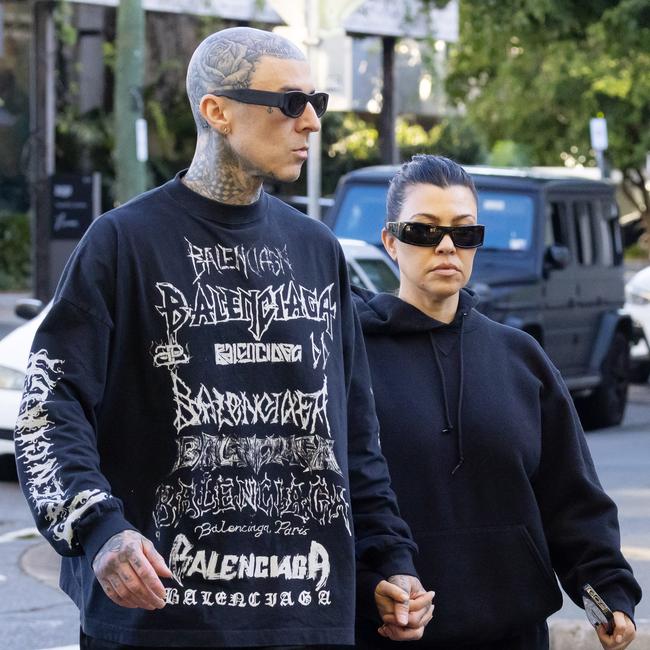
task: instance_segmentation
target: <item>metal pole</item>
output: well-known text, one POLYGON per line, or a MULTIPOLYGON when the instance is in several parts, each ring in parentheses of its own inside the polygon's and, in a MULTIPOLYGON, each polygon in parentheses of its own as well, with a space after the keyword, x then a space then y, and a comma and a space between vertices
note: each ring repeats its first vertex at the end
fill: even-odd
POLYGON ((115 198, 119 204, 146 190, 146 124, 143 124, 143 105, 142 90, 144 79, 145 22, 141 0, 120 0, 117 18, 117 53, 115 87, 115 148, 116 182, 115 198))
POLYGON ((605 151, 598 149, 595 150, 597 164, 601 173, 601 178, 606 179, 610 177, 609 168, 605 155, 605 151))
MULTIPOLYGON (((315 219, 320 220, 321 172, 321 131, 310 134, 309 153, 307 164, 307 175, 308 215, 315 219)), ((320 82, 318 53, 320 41, 319 36, 319 0, 308 0, 306 7, 307 13, 307 22, 308 37, 307 41, 309 62, 312 74, 316 84, 320 82)))
POLYGON ((395 47, 396 37, 382 37, 382 68, 383 75, 382 108, 379 121, 380 153, 382 162, 386 164, 396 164, 398 160, 398 155, 395 132, 396 118, 396 108, 394 74, 395 47))
POLYGON ((56 42, 53 15, 55 2, 35 0, 32 7, 34 34, 31 45, 30 58, 30 123, 31 127, 30 162, 30 180, 32 231, 32 260, 34 297, 45 301, 50 298, 53 288, 49 275, 51 210, 50 201, 50 179, 55 170, 55 72, 56 42))

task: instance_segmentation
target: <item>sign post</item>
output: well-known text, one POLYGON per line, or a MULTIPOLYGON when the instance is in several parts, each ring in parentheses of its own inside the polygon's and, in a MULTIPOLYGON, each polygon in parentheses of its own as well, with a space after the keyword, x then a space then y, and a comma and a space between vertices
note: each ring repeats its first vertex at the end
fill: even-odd
POLYGON ((49 187, 50 203, 49 215, 51 215, 48 248, 48 277, 51 290, 56 286, 69 256, 93 220, 99 216, 101 208, 101 176, 98 172, 91 174, 54 174, 50 179, 49 187))
POLYGON ((595 152, 598 166, 601 171, 602 178, 609 178, 609 171, 604 153, 608 148, 608 142, 607 123, 604 117, 600 116, 595 118, 590 119, 590 131, 591 147, 595 152))

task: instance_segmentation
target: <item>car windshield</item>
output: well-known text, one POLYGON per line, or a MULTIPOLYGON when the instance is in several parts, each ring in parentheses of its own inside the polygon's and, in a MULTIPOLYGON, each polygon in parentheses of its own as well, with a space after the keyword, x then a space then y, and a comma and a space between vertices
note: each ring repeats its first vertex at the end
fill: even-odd
POLYGON ((334 228, 334 232, 338 237, 354 239, 365 241, 375 245, 381 245, 381 232, 385 218, 387 187, 381 184, 352 184, 345 193, 334 228))
POLYGON ((495 250, 526 251, 530 249, 533 232, 534 204, 531 196, 514 192, 510 192, 490 190, 479 190, 479 202, 478 221, 485 225, 485 238, 483 248, 495 250))
POLYGON ((357 259, 358 264, 375 287, 378 292, 387 292, 391 293, 396 292, 399 286, 399 279, 384 260, 378 259, 357 259))
MULTIPOLYGON (((526 251, 530 249, 533 234, 534 212, 534 200, 530 195, 509 191, 487 190, 479 190, 479 223, 486 224, 484 248, 493 250, 526 251)), ((352 184, 344 196, 334 229, 336 236, 363 240, 376 245, 381 245, 380 233, 383 226, 386 204, 387 186, 379 184, 352 184)))

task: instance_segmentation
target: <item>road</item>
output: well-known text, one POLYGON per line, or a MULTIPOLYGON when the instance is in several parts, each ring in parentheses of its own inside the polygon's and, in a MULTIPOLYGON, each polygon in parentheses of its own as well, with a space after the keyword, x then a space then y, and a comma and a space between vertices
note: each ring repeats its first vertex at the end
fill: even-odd
MULTIPOLYGON (((4 650, 37 650, 74 646, 78 640, 78 616, 75 608, 61 592, 51 585, 56 568, 56 558, 33 532, 33 521, 16 483, 0 483, 0 627, 2 634, 0 645, 4 650), (19 537, 26 528, 27 538, 19 537)), ((588 433, 588 442, 602 482, 619 507, 623 549, 645 591, 650 593, 650 385, 633 387, 625 420, 622 426, 588 433)), ((571 619, 584 620, 583 612, 565 598, 564 608, 552 617, 551 623, 571 619)), ((650 596, 639 605, 636 616, 640 632, 650 635, 650 596)))

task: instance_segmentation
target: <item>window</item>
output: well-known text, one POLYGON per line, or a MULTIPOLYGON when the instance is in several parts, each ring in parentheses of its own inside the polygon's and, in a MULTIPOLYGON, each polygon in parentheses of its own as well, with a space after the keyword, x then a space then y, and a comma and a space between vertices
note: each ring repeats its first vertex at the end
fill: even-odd
POLYGON ((595 240, 594 216, 592 212, 592 206, 587 200, 573 203, 574 222, 578 263, 587 266, 595 264, 597 259, 596 241, 595 240))
POLYGON ((348 269, 349 281, 350 284, 365 288, 365 284, 363 280, 355 268, 349 263, 347 265, 348 269))
POLYGON ((479 199, 478 222, 485 225, 485 234, 484 249, 504 251, 527 251, 531 248, 534 220, 534 202, 531 196, 508 191, 486 190, 478 189, 479 199))
POLYGON ((566 214, 566 204, 562 202, 552 201, 548 207, 548 218, 546 224, 546 230, 545 237, 547 246, 554 245, 559 245, 569 247, 569 241, 567 229, 566 214))
POLYGON ((388 184, 351 184, 344 196, 334 228, 334 232, 338 237, 362 240, 377 245, 381 246, 381 235, 386 213, 386 200, 388 184))
POLYGON ((388 263, 382 259, 357 259, 357 262, 377 291, 382 292, 395 293, 399 287, 399 280, 394 271, 390 268, 388 263))
POLYGON ((601 206, 603 217, 606 221, 612 245, 613 264, 617 266, 621 265, 623 261, 623 246, 620 225, 618 220, 619 216, 619 211, 616 202, 611 200, 605 200, 601 202, 601 206))
POLYGON ((605 206, 604 202, 598 202, 593 205, 596 212, 596 217, 598 228, 600 255, 600 260, 603 265, 610 267, 614 265, 614 249, 613 234, 611 228, 611 221, 604 212, 605 206))

